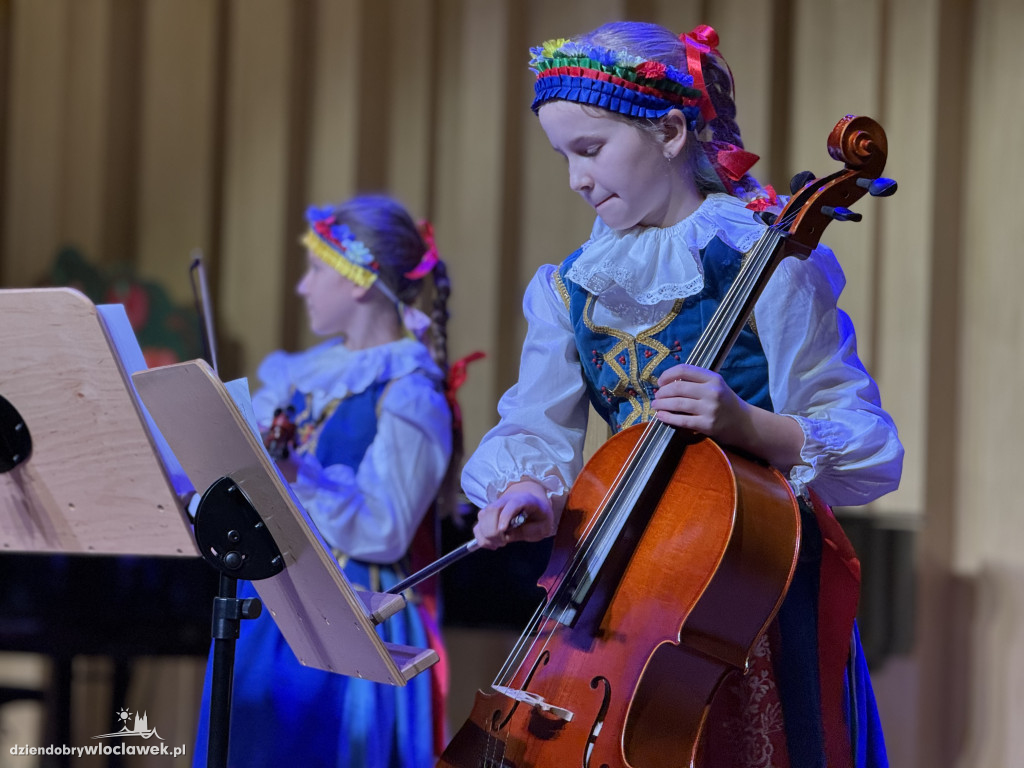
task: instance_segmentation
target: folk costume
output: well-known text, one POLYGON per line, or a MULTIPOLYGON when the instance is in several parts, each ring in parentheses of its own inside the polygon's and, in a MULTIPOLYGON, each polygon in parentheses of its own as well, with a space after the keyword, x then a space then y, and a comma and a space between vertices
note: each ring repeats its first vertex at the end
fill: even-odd
MULTIPOLYGON (((445 396, 443 374, 424 345, 412 337, 360 350, 350 350, 337 338, 296 354, 276 352, 264 359, 257 374, 263 385, 252 400, 258 424, 268 427, 276 410, 292 406, 295 414, 294 453, 299 472, 291 488, 335 554, 354 588, 384 592, 410 573, 407 555, 413 538, 436 497, 448 466, 452 448, 451 412, 445 396)), ((437 649, 443 662, 399 688, 301 666, 268 613, 244 623, 236 647, 229 766, 243 768, 286 765, 380 768, 430 768, 443 735, 442 709, 437 702, 446 664, 435 614, 413 595, 404 609, 376 628, 386 642, 437 649)), ((346 231, 333 230, 323 213, 311 210, 306 246, 349 278, 365 279, 374 269, 372 255, 346 231)), ((194 764, 205 765, 209 722, 209 696, 203 700, 194 764)), ((242 584, 239 596, 256 596, 252 584, 242 584)), ((212 681, 212 665, 207 668, 206 691, 212 681)))
MULTIPOLYGON (((633 116, 656 117, 680 107, 701 145, 702 164, 720 178, 722 193, 710 193, 695 212, 671 227, 611 230, 598 218, 586 243, 558 266, 542 266, 526 290, 523 309, 528 322, 518 381, 499 402, 500 419, 465 465, 462 484, 471 501, 482 506, 494 501, 510 484, 527 477, 543 485, 557 511, 581 468, 589 404, 616 430, 653 418, 651 403, 660 373, 686 359, 765 225, 753 213, 777 202, 745 172, 757 157, 717 140, 708 126, 709 99, 697 84, 703 56, 718 40, 700 28, 686 37, 690 73, 613 51, 557 40, 532 50, 537 77, 534 111, 551 99, 566 99, 633 116)), ((826 504, 859 505, 870 501, 897 487, 904 453, 891 418, 880 406, 877 386, 858 359, 853 325, 836 303, 846 280, 832 252, 822 245, 807 260, 784 259, 758 300, 751 318, 720 371, 729 386, 746 401, 796 420, 805 434, 801 460, 787 478, 801 502, 803 532, 796 575, 778 616, 758 646, 748 675, 733 677, 716 698, 708 722, 701 765, 708 768, 807 768, 827 765, 833 768, 877 768, 887 765, 884 743, 854 621, 859 590, 859 561, 826 504)))

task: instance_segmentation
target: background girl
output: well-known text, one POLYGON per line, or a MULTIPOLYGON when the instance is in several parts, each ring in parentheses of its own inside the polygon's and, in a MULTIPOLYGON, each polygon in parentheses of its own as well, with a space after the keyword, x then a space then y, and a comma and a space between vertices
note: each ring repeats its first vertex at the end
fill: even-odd
MULTIPOLYGON (((308 209, 309 229, 303 239, 309 265, 296 290, 307 308, 311 331, 329 339, 301 353, 272 352, 257 371, 262 384, 252 401, 261 428, 268 430, 280 409, 295 408, 293 447, 278 465, 355 587, 383 592, 409 573, 407 558, 412 542, 440 491, 452 457, 452 418, 445 391, 448 278, 430 235, 425 239, 406 210, 389 197, 361 196, 334 207, 308 209), (432 319, 411 307, 430 277, 435 290, 432 319)), ((441 698, 445 663, 434 614, 412 595, 405 610, 378 627, 387 642, 437 649, 443 658, 433 672, 414 677, 406 687, 392 687, 300 666, 269 614, 244 623, 236 650, 229 765, 249 768, 281 765, 422 768, 430 766, 443 733, 441 698)), ((203 702, 195 755, 197 764, 205 763, 209 708, 208 693, 203 702)), ((256 593, 248 582, 240 592, 256 593)), ((211 669, 208 665, 206 687, 209 691, 211 669)))

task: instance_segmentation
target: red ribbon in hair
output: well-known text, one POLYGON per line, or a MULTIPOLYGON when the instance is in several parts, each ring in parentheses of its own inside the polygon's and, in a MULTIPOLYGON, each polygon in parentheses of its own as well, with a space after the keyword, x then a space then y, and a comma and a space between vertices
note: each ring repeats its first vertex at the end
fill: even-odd
POLYGON ((679 37, 686 51, 688 72, 693 78, 695 88, 701 92, 702 96, 700 107, 702 116, 706 123, 714 119, 717 113, 708 94, 703 76, 701 59, 702 55, 717 50, 719 39, 717 32, 709 25, 701 24, 688 33, 683 33, 679 37))
POLYGON ((404 274, 405 277, 413 280, 420 279, 431 273, 439 258, 434 237, 432 224, 428 221, 424 220, 419 225, 420 233, 428 247, 417 266, 404 274))
POLYGON ((711 143, 716 163, 732 181, 739 181, 759 159, 758 155, 747 151, 735 145, 717 141, 711 143))
POLYGON ((736 182, 740 181, 754 164, 759 160, 759 156, 731 143, 719 140, 710 140, 699 143, 712 167, 727 192, 734 195, 736 188, 736 182))
POLYGON ((470 363, 487 356, 483 351, 475 351, 457 360, 450 366, 445 387, 445 395, 452 414, 453 424, 456 429, 461 428, 462 420, 460 407, 457 400, 457 392, 465 382, 467 378, 467 368, 470 363))

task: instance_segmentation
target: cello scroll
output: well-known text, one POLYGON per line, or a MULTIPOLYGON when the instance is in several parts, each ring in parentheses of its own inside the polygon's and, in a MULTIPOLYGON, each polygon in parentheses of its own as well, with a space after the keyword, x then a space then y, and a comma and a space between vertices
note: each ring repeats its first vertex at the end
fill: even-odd
POLYGON ((880 124, 866 116, 847 115, 832 128, 827 144, 829 155, 834 159, 844 163, 844 169, 817 180, 807 172, 794 177, 796 189, 792 189, 792 196, 773 226, 783 231, 786 245, 784 249, 786 255, 806 256, 816 247, 826 226, 832 221, 860 221, 861 215, 852 211, 850 207, 865 194, 881 197, 893 195, 898 187, 895 181, 880 177, 887 158, 887 137, 880 124))

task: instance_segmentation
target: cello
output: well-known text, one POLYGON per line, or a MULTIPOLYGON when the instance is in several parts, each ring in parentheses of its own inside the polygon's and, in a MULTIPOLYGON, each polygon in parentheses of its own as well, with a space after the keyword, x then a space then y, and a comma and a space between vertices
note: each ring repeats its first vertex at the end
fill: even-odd
MULTIPOLYGON (((622 430, 606 442, 587 463, 571 489, 555 536, 552 556, 539 582, 547 595, 490 688, 476 695, 472 712, 439 759, 438 768, 654 768, 698 765, 709 708, 723 681, 746 670, 754 647, 775 617, 794 575, 800 538, 799 504, 780 471, 702 436, 654 420, 622 430)), ((895 192, 895 182, 880 178, 888 152, 884 130, 871 118, 848 115, 838 122, 828 138, 828 152, 844 169, 817 180, 809 172, 795 177, 790 200, 754 246, 686 362, 712 370, 719 370, 774 270, 783 258, 809 256, 830 220, 861 220, 848 206, 864 195, 885 196, 895 192)))

